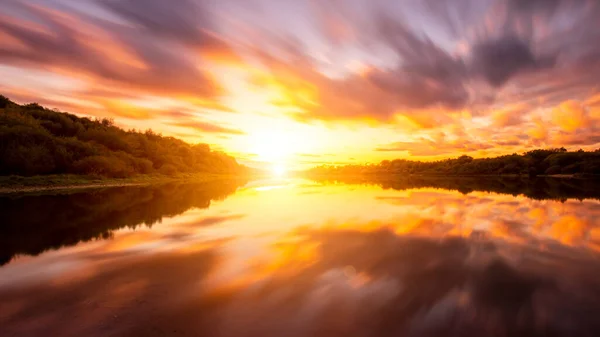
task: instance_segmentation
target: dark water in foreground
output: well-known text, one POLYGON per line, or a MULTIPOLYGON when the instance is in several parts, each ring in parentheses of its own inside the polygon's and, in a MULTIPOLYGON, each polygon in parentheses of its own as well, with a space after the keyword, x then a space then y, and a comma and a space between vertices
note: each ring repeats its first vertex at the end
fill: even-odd
POLYGON ((291 180, 116 188, 66 194, 0 197, 0 336, 419 336, 600 336, 600 190, 595 182, 567 180, 418 180, 371 183, 291 180))

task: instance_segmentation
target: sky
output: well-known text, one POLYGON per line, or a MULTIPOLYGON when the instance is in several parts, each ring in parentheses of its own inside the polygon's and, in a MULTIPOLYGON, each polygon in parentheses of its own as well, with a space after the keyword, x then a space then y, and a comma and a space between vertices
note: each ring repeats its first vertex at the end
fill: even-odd
POLYGON ((590 150, 600 148, 600 46, 600 0, 177 0, 0 0, 0 93, 19 103, 34 103, 85 116, 113 118, 118 126, 143 130, 149 129, 193 143, 206 143, 239 158, 242 163, 258 166, 275 164, 291 168, 302 168, 323 164, 357 164, 398 158, 434 160, 465 155, 480 157, 519 153, 536 148, 559 147, 590 150))

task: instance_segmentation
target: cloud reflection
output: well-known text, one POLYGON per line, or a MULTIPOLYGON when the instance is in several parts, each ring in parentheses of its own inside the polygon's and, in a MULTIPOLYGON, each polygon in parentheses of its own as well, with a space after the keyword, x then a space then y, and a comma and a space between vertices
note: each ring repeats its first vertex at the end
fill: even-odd
MULTIPOLYGON (((371 185, 295 183, 286 188, 256 192, 254 185, 201 212, 190 210, 153 228, 114 232, 110 240, 88 243, 27 259, 20 259, 0 268, 0 335, 36 336, 50 331, 67 336, 109 334, 135 336, 170 333, 218 336, 342 335, 349 336, 425 336, 448 335, 549 336, 597 334, 600 330, 593 313, 599 310, 600 234, 596 220, 600 214, 600 203, 596 200, 544 200, 487 192, 460 192, 429 187, 411 188, 400 186, 385 189, 371 185), (264 213, 259 206, 271 203, 274 198, 291 207, 272 208, 264 213), (66 324, 63 317, 76 317, 79 324, 66 324), (325 217, 319 208, 304 205, 322 205, 329 216, 325 217)), ((212 198, 197 188, 191 199, 198 194, 212 198)), ((83 203, 81 196, 71 202, 83 203)))

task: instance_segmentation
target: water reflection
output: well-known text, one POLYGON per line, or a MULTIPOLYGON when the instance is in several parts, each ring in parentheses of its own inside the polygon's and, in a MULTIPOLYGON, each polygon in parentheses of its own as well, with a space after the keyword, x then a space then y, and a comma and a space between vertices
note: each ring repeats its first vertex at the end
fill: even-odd
POLYGON ((333 183, 337 182, 353 184, 360 183, 381 185, 384 189, 391 188, 397 190, 402 190, 420 188, 435 188, 458 191, 464 194, 479 191, 507 194, 516 196, 520 195, 537 200, 600 199, 600 179, 568 179, 545 177, 530 178, 526 177, 493 177, 495 176, 477 178, 471 177, 426 177, 413 176, 406 178, 374 177, 344 177, 333 180, 324 178, 320 181, 328 183, 333 183))
POLYGON ((212 200, 221 200, 236 191, 237 187, 241 186, 246 182, 233 180, 198 184, 167 184, 158 186, 128 187, 111 188, 84 192, 78 191, 71 193, 32 196, 0 197, 0 212, 2 219, 0 226, 0 265, 7 263, 16 255, 21 254, 36 255, 50 249, 56 249, 95 239, 106 239, 111 237, 114 230, 126 227, 133 229, 142 225, 150 227, 154 224, 160 222, 163 217, 171 217, 182 213, 192 208, 208 208, 212 200))
MULTIPOLYGON (((560 182, 560 187, 523 195, 552 195, 551 201, 475 190, 467 194, 418 181, 413 185, 318 183, 304 181, 254 182, 208 208, 184 210, 191 207, 202 207, 202 200, 220 199, 228 193, 185 192, 186 187, 174 187, 162 200, 131 208, 123 206, 145 193, 121 191, 123 207, 107 207, 115 212, 138 209, 137 215, 108 217, 106 222, 127 218, 114 227, 103 227, 112 233, 109 238, 47 252, 36 257, 17 259, 0 268, 0 335, 37 336, 167 336, 442 336, 600 336, 600 324, 594 315, 600 310, 599 203, 586 186, 588 195, 555 197, 556 190, 573 192, 571 181, 560 182), (159 214, 163 222, 131 229, 118 226, 155 222, 159 214)), ((463 192, 483 183, 469 182, 463 192)), ((84 214, 83 210, 78 222, 85 226, 84 214)), ((86 198, 70 196, 72 203, 86 198)), ((30 252, 19 247, 20 254, 30 252)))

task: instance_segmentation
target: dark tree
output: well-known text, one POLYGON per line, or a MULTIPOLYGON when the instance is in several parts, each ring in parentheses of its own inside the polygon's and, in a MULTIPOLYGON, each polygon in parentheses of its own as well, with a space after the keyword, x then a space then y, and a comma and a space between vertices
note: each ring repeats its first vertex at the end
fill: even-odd
POLYGON ((158 174, 173 175, 181 173, 209 172, 214 173, 245 173, 247 168, 238 164, 234 158, 219 152, 211 151, 209 146, 205 144, 192 145, 172 137, 165 137, 150 130, 142 133, 134 130, 126 131, 115 126, 114 120, 105 118, 97 120, 93 120, 44 108, 37 103, 33 103, 22 106, 13 103, 4 96, 0 96, 0 175, 9 175, 80 174, 122 178, 140 174, 158 174))

